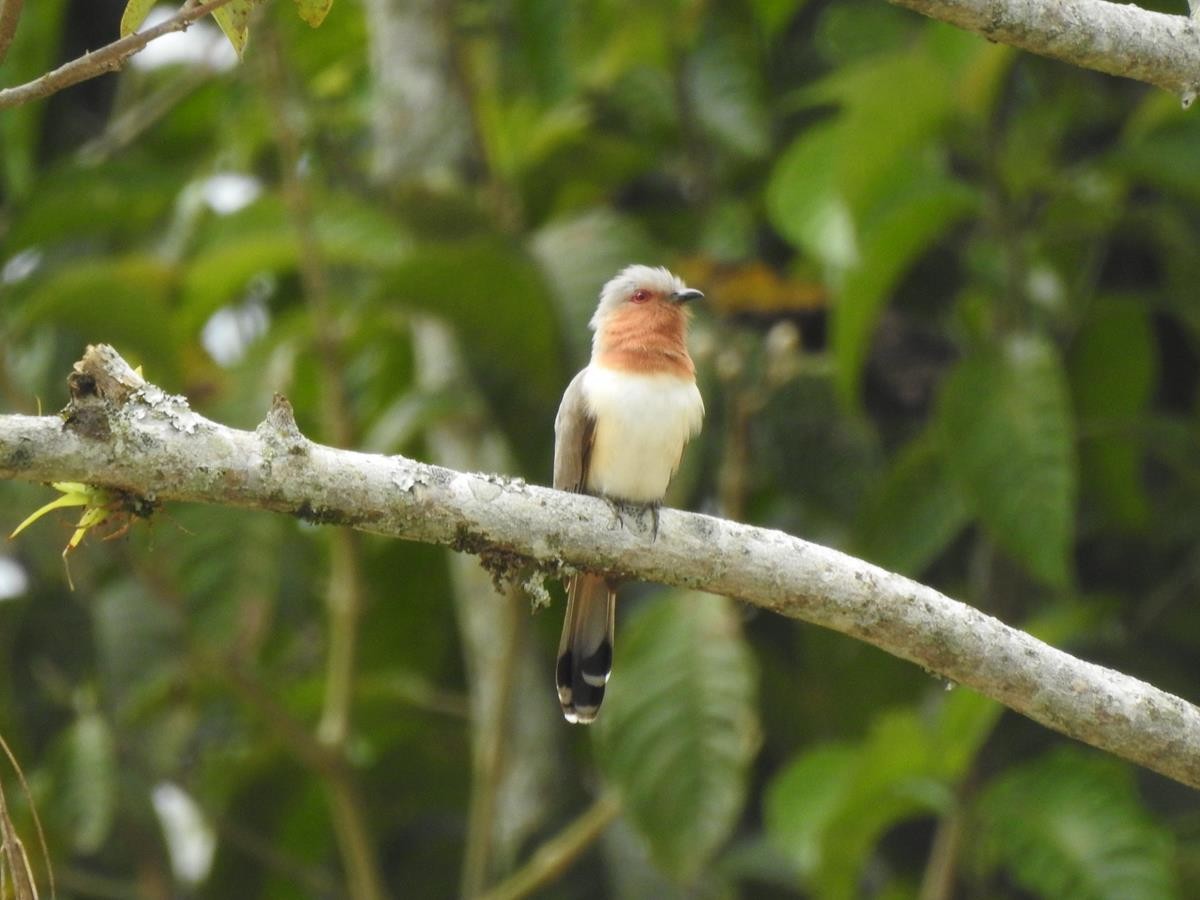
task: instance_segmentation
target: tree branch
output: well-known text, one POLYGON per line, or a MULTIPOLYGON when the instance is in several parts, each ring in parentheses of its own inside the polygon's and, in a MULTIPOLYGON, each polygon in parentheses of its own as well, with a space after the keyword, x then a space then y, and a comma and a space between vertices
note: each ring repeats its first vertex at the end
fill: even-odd
POLYGON ((441 544, 478 555, 494 574, 515 578, 530 559, 550 571, 565 564, 722 594, 853 636, 977 691, 1049 727, 1200 789, 1200 708, 1137 679, 1076 658, 930 588, 847 555, 776 531, 674 510, 662 509, 657 540, 641 529, 616 527, 609 506, 601 499, 551 490, 500 476, 463 473, 406 459, 338 450, 310 442, 297 431, 288 402, 280 396, 256 432, 238 431, 210 421, 191 411, 186 401, 145 382, 108 346, 91 347, 69 380, 73 398, 64 418, 0 415, 0 478, 39 481, 82 481, 160 500, 190 501, 284 512, 316 523, 345 525, 381 535, 441 544))
POLYGON ((614 794, 603 794, 583 814, 536 850, 527 863, 509 877, 482 896, 479 900, 521 900, 556 880, 588 849, 599 839, 621 812, 621 804, 614 794))
POLYGON ((23 0, 0 0, 0 63, 3 63, 15 34, 23 6, 23 0))
MULTIPOLYGON (((267 28, 263 43, 261 82, 269 102, 281 166, 283 192, 297 244, 301 281, 316 333, 317 366, 321 374, 322 426, 338 446, 352 444, 354 429, 341 361, 341 341, 332 311, 329 274, 314 231, 311 196, 300 174, 301 139, 288 116, 288 73, 277 32, 267 28)), ((324 744, 344 754, 349 736, 364 591, 360 544, 354 531, 342 528, 330 533, 330 574, 325 597, 328 614, 329 636, 324 702, 317 735, 324 744)), ((382 872, 356 784, 348 772, 326 783, 351 897, 357 900, 379 900, 386 896, 382 872)))
MULTIPOLYGON (((1200 43, 1192 16, 1170 15, 1105 0, 887 0, 892 3, 983 35, 989 39, 1087 68, 1143 81, 1179 95, 1187 107, 1200 89, 1200 43)), ((211 0, 200 5, 186 5, 176 16, 152 28, 120 39, 74 60, 26 84, 0 90, 0 109, 21 105, 122 66, 125 60, 156 38, 170 32, 185 30, 191 23, 232 1, 211 0)), ((21 0, 0 0, 0 61, 14 33, 22 4, 21 0)), ((1188 2, 1194 13, 1194 0, 1188 2)))
MULTIPOLYGON (((556 698, 545 689, 545 676, 534 656, 524 651, 530 629, 524 590, 508 590, 499 603, 488 572, 466 555, 454 558, 449 568, 471 712, 472 777, 460 887, 462 897, 479 896, 495 875, 509 872, 521 848, 553 807, 561 780, 563 728, 556 698)), ((410 321, 416 390, 430 395, 453 394, 465 398, 453 412, 441 416, 424 432, 426 450, 437 463, 458 469, 501 470, 512 464, 505 442, 483 415, 454 334, 446 324, 426 316, 413 316, 410 321)))
POLYGON ((1200 89, 1200 37, 1191 16, 1162 14, 1131 5, 1096 0, 889 0, 889 2, 977 33, 988 39, 1087 68, 1146 82, 1178 95, 1187 107, 1200 89))
POLYGON ((155 39, 168 33, 186 30, 191 24, 227 4, 232 0, 210 0, 196 5, 187 2, 175 16, 151 28, 127 36, 66 63, 28 83, 0 90, 0 109, 18 106, 50 95, 82 81, 110 72, 119 70, 127 59, 155 39))

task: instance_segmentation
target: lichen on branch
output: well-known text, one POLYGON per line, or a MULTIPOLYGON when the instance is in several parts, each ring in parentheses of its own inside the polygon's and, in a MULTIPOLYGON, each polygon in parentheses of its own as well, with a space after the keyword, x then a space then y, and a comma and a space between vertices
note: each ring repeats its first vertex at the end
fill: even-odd
POLYGON ((184 400, 149 384, 132 385, 129 366, 109 347, 91 349, 75 369, 95 390, 73 398, 65 417, 0 416, 0 478, 40 481, 77 481, 164 501, 187 501, 276 511, 392 537, 456 547, 493 560, 528 560, 547 569, 565 565, 728 595, 785 616, 821 625, 870 643, 952 681, 971 688, 1051 728, 1195 787, 1200 787, 1200 708, 1135 678, 1080 660, 928 587, 845 554, 781 532, 664 508, 657 538, 635 528, 611 528, 611 511, 602 499, 543 488, 503 476, 459 472, 405 458, 334 449, 303 439, 282 397, 256 432, 233 430, 196 414, 184 400))

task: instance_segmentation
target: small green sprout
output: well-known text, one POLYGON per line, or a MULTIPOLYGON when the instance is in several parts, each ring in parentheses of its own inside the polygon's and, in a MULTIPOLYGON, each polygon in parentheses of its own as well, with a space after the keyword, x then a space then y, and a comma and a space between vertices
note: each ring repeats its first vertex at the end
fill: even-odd
MULTIPOLYGON (((63 495, 41 507, 25 519, 9 536, 10 540, 47 513, 58 508, 81 506, 85 509, 71 537, 62 553, 69 586, 74 590, 67 557, 81 542, 89 530, 106 522, 113 518, 127 515, 132 516, 121 492, 106 489, 76 482, 56 482, 51 485, 63 495)), ((109 539, 124 533, 128 529, 129 521, 122 528, 104 538, 109 539)))

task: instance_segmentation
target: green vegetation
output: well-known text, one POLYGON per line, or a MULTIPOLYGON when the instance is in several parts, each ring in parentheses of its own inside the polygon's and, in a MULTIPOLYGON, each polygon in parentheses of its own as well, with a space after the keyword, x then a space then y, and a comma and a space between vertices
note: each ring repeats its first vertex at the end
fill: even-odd
MULTIPOLYGON (((136 65, 0 117, 0 408, 30 414, 65 404, 65 377, 87 343, 106 342, 212 420, 253 429, 280 391, 311 439, 456 465, 455 446, 535 483, 549 482, 553 418, 561 391, 588 356, 587 320, 601 283, 629 261, 668 265, 707 294, 694 319, 693 345, 708 413, 668 502, 787 530, 908 574, 1079 655, 1199 700, 1200 372, 1200 113, 1141 86, 1021 54, 872 0, 305 2, 257 8, 240 65, 136 65), (427 329, 429 316, 449 325, 460 366, 427 329)), ((1087 749, 859 642, 720 599, 631 585, 622 593, 612 691, 594 729, 559 722, 552 677, 561 606, 530 616, 518 597, 509 654, 532 659, 537 689, 481 660, 470 627, 505 601, 468 585, 450 553, 258 513, 171 505, 107 543, 101 522, 71 554, 72 593, 60 558, 80 511, 49 513, 0 552, 0 730, 24 769, 47 835, 60 897, 252 897, 455 897, 464 883, 498 885, 600 798, 620 797, 622 815, 537 897, 1182 898, 1200 879, 1200 803, 1193 791, 1087 749), (496 722, 542 721, 540 744, 503 727, 499 752, 483 735, 479 678, 509 703, 496 722), (522 775, 482 806, 480 780, 522 775), (183 838, 188 814, 207 838, 183 838)), ((2 80, 14 84, 118 35, 122 8, 27 2, 2 80)), ((0 763, 5 804, 48 897, 31 812, 14 773, 0 763)), ((54 496, 46 487, 0 482, 4 533, 54 496)), ((237 2, 223 26, 241 36, 249 3, 237 2)))

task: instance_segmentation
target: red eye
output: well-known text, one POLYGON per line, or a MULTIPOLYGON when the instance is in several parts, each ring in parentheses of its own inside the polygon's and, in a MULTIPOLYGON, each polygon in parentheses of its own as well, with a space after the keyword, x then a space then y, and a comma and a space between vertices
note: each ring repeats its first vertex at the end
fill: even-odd
POLYGON ((636 303, 644 303, 650 299, 650 292, 644 289, 637 289, 631 297, 631 300, 636 303))

